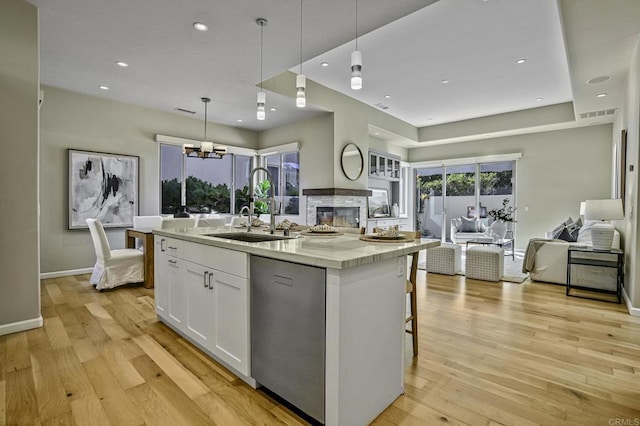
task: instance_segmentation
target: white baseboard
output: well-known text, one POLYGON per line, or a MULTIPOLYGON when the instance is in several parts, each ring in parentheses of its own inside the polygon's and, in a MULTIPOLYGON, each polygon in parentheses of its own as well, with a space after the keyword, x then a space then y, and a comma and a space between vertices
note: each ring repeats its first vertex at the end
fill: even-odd
POLYGON ((85 274, 93 272, 93 268, 82 268, 84 269, 79 269, 53 272, 43 273, 40 274, 40 279, 45 279, 61 277, 68 276, 85 274))
POLYGON ((31 319, 18 322, 0 325, 0 336, 3 335, 14 333, 31 329, 38 328, 43 326, 43 320, 41 316, 37 318, 31 319))
POLYGON ((640 317, 640 308, 633 307, 633 306, 624 288, 623 287, 622 292, 623 298, 624 300, 629 313, 631 316, 640 317))

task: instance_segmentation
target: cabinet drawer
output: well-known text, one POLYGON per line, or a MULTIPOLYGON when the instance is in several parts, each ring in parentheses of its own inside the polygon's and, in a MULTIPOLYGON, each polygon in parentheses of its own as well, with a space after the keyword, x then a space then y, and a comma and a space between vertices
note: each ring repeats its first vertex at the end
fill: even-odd
POLYGON ((156 252, 156 256, 161 253, 173 257, 182 258, 181 253, 182 249, 183 241, 171 238, 156 235, 154 237, 156 244, 155 250, 156 252))
POLYGON ((180 257, 191 262, 244 278, 248 278, 248 255, 242 252, 194 243, 181 241, 182 245, 180 249, 180 257))

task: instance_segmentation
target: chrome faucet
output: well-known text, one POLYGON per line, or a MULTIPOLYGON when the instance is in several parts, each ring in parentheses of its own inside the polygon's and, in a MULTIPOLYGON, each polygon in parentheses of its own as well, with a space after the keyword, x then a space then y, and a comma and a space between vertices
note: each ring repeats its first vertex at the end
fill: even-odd
POLYGON ((250 173, 249 179, 250 187, 249 194, 250 198, 250 202, 249 211, 250 217, 248 223, 247 232, 251 231, 251 219, 253 216, 255 208, 254 193, 254 187, 253 180, 254 174, 258 171, 264 171, 267 175, 267 180, 269 181, 270 185, 271 194, 269 202, 270 206, 270 234, 275 234, 275 197, 274 195, 275 191, 272 174, 264 167, 255 167, 250 173))
POLYGON ((242 212, 246 210, 247 211, 247 215, 249 215, 249 222, 251 222, 251 213, 249 210, 249 206, 242 206, 241 210, 240 208, 240 213, 238 213, 238 217, 242 219, 242 212))

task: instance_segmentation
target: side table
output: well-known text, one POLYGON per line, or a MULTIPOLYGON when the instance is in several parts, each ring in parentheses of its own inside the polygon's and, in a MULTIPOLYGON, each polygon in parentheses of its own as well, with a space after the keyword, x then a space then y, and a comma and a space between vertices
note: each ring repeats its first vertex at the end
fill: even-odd
POLYGON ((621 297, 624 273, 624 254, 622 250, 618 249, 613 249, 605 251, 601 250, 595 250, 591 247, 570 245, 568 249, 567 266, 567 276, 566 295, 605 301, 606 300, 579 295, 573 295, 569 293, 574 289, 616 295, 617 299, 617 303, 621 303, 621 297), (572 265, 583 265, 598 266, 604 268, 615 268, 617 271, 616 290, 609 290, 583 286, 573 285, 571 282, 571 273, 572 265), (580 253, 597 254, 602 256, 579 257, 580 253))

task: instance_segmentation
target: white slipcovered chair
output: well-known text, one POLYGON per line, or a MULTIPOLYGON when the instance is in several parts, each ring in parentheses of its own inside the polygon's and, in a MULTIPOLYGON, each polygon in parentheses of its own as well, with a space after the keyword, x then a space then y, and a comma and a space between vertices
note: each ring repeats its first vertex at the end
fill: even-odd
MULTIPOLYGON (((153 215, 149 216, 133 216, 133 227, 136 229, 146 229, 144 228, 153 229, 161 229, 162 225, 162 216, 156 215, 156 216, 153 215)), ((143 250, 143 245, 141 239, 136 239, 135 245, 137 250, 143 250)))
POLYGON ((227 219, 223 217, 219 218, 198 218, 197 225, 197 227, 225 227, 227 224, 227 219))
POLYGON ((195 227, 196 222, 195 218, 163 218, 161 226, 161 229, 166 229, 187 228, 191 228, 195 227))
POLYGON ((157 229, 161 229, 162 225, 162 216, 156 215, 158 216, 133 216, 133 227, 137 229, 144 228, 157 229))
POLYGON ((112 288, 125 284, 143 282, 144 278, 143 253, 135 249, 123 249, 111 250, 108 242, 107 237, 101 222, 95 219, 86 219, 92 238, 96 254, 96 262, 89 282, 94 285, 97 290, 112 288))

